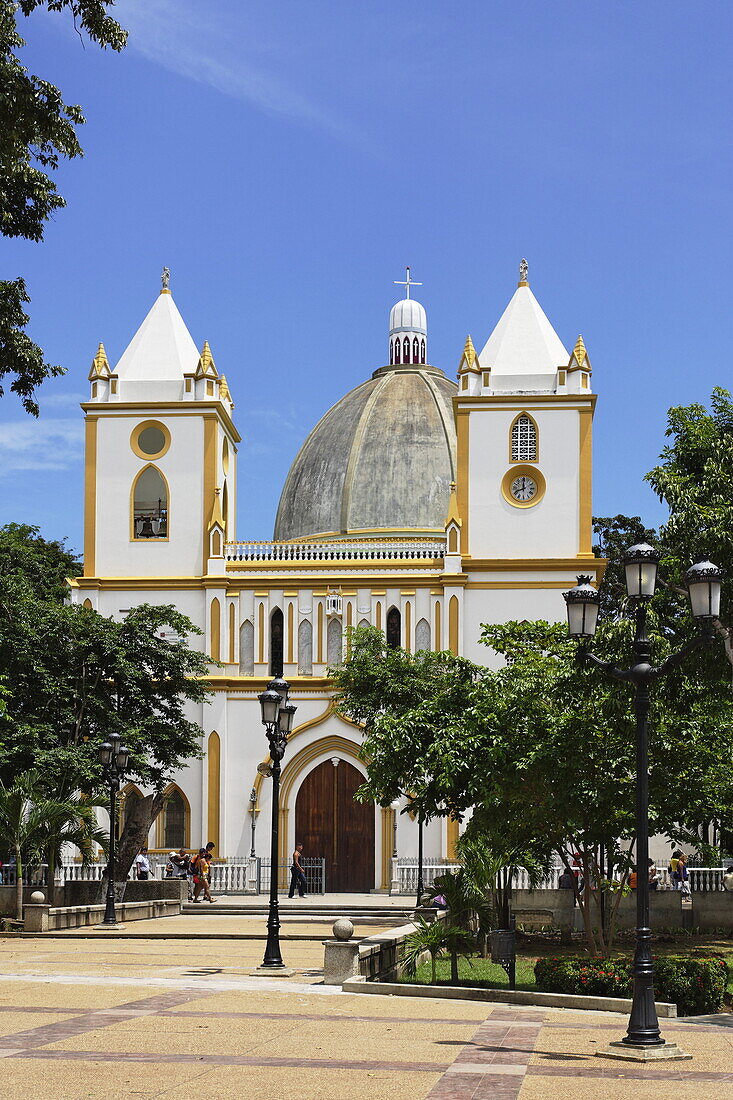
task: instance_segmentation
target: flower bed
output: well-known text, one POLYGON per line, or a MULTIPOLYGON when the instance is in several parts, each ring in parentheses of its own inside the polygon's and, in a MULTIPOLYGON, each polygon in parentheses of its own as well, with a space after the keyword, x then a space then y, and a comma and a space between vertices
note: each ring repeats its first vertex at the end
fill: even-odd
MULTIPOLYGON (((658 1000, 677 1004, 680 1015, 693 1015, 719 1012, 722 1006, 728 978, 728 967, 722 955, 712 953, 704 956, 688 955, 660 955, 655 960, 655 992, 658 1000)), ((632 997, 632 961, 627 959, 567 957, 540 957, 535 966, 536 987, 540 991, 597 996, 632 997)))

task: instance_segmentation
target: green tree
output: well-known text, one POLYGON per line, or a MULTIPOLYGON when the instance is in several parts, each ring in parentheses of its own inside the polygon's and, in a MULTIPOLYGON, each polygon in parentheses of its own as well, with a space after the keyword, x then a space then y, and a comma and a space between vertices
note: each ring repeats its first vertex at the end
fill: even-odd
MULTIPOLYGON (((693 563, 708 558, 725 570, 721 619, 714 624, 724 643, 728 663, 733 667, 733 491, 733 402, 727 390, 716 388, 711 395, 710 410, 700 404, 675 407, 669 410, 666 435, 670 440, 661 453, 661 463, 645 476, 657 495, 669 507, 669 519, 660 532, 660 540, 664 555, 659 574, 682 602, 686 599, 683 578, 685 570, 693 563)), ((676 634, 689 635, 689 620, 682 620, 676 627, 676 634)), ((727 677, 729 683, 731 672, 729 667, 727 677)))
MULTIPOLYGON (((30 770, 18 776, 11 786, 7 786, 0 781, 0 843, 14 855, 16 863, 16 918, 23 919, 23 876, 25 867, 49 855, 56 856, 63 845, 70 844, 78 849, 85 863, 93 857, 96 844, 106 844, 107 836, 98 828, 95 808, 97 804, 87 797, 72 797, 61 799, 48 796, 46 782, 36 770, 30 770)), ((54 864, 52 860, 49 870, 49 888, 53 886, 54 864)))
MULTIPOLYGON (((0 85, 3 90, 0 102, 0 232, 5 236, 41 242, 46 221, 65 204, 51 176, 61 162, 82 155, 76 128, 85 122, 80 106, 65 105, 59 88, 28 71, 17 55, 25 43, 18 29, 18 13, 27 16, 40 6, 56 12, 68 11, 76 28, 102 47, 120 51, 126 43, 126 33, 108 13, 115 0, 0 0, 0 85)), ((46 379, 66 372, 46 362, 43 352, 25 331, 29 318, 24 308, 30 301, 24 279, 0 280, 0 397, 5 392, 1 379, 11 376, 10 390, 17 394, 27 412, 37 417, 39 410, 34 391, 46 379)))
POLYGON ((201 727, 189 717, 191 706, 199 706, 208 697, 209 660, 201 653, 190 648, 188 639, 201 632, 172 606, 140 605, 115 622, 81 606, 63 604, 59 581, 68 562, 64 544, 47 542, 32 528, 13 526, 0 530, 0 563, 9 562, 12 567, 0 574, 0 672, 9 690, 4 714, 0 715, 0 776, 7 785, 26 770, 36 768, 59 797, 83 791, 104 793, 96 749, 114 731, 123 737, 130 750, 129 777, 152 790, 126 819, 120 846, 120 871, 125 874, 163 806, 162 792, 176 770, 201 754, 201 727))

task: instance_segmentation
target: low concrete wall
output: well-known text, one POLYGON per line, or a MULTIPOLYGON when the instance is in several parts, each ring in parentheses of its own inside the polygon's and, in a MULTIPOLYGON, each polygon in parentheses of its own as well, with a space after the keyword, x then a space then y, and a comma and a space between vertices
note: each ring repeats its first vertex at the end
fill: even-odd
MULTIPOLYGON (((535 928, 538 924, 548 924, 557 929, 571 929, 577 932, 583 931, 583 918, 581 909, 573 904, 573 893, 569 890, 527 890, 517 889, 512 894, 512 910, 519 925, 526 924, 535 928)), ((683 911, 681 893, 673 891, 651 891, 650 896, 650 922, 652 929, 686 927, 688 910, 683 911)), ((636 896, 632 894, 621 897, 617 920, 617 929, 635 928, 636 923, 636 896)), ((699 894, 698 898, 703 899, 727 896, 722 894, 699 894)), ((721 920, 705 927, 723 926, 725 922, 721 920)), ((731 900, 731 913, 733 913, 733 894, 731 900)))
POLYGON ((401 974, 405 948, 404 943, 406 936, 415 930, 415 925, 410 923, 363 939, 359 945, 359 974, 370 981, 397 979, 401 974))
MULTIPOLYGON (((152 879, 144 881, 128 880, 125 885, 124 902, 163 900, 187 901, 187 883, 185 879, 172 879, 152 879)), ((53 900, 56 907, 103 904, 105 898, 106 882, 80 881, 66 882, 64 887, 56 888, 53 900)))
POLYGON ((733 892, 715 892, 706 893, 692 893, 692 927, 703 932, 723 929, 728 936, 733 936, 733 892))
MULTIPOLYGON (((16 914, 16 886, 0 886, 0 917, 10 917, 15 918, 16 914)), ((36 890, 41 889, 45 892, 45 887, 31 886, 24 886, 23 891, 23 895, 24 905, 30 901, 31 894, 36 890)))
MULTIPOLYGON (((105 908, 104 904, 61 907, 30 904, 25 907, 24 932, 50 932, 69 928, 93 926, 101 923, 104 916, 105 908)), ((181 913, 181 903, 177 900, 168 899, 152 900, 117 904, 116 911, 118 922, 123 923, 130 921, 177 915, 181 913)))

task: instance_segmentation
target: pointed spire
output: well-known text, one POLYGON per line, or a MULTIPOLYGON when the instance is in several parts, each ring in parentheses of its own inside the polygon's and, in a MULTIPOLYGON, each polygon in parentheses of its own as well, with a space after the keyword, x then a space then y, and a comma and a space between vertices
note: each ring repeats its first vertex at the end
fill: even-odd
POLYGON ((109 378, 110 372, 109 364, 104 346, 100 341, 97 352, 93 360, 88 377, 90 381, 101 378, 109 378))
POLYGON ((218 374, 208 341, 205 341, 199 359, 195 375, 198 378, 205 376, 209 377, 218 378, 218 374))
POLYGON ((445 524, 446 530, 452 523, 462 528, 462 520, 458 511, 457 492, 457 486, 455 481, 450 482, 450 497, 448 513, 446 517, 445 524))
POLYGON ((573 371, 581 369, 591 372, 592 369, 582 335, 579 335, 568 363, 568 371, 573 371))
POLYGON ((459 363, 458 372, 459 375, 467 371, 480 372, 480 363, 471 338, 470 333, 466 339, 461 359, 459 363))
POLYGON ((224 522, 221 501, 221 489, 218 487, 214 489, 214 498, 208 527, 209 531, 217 524, 224 532, 224 522))
POLYGON ((225 375, 221 375, 219 393, 221 399, 227 401, 233 405, 227 381, 225 375))

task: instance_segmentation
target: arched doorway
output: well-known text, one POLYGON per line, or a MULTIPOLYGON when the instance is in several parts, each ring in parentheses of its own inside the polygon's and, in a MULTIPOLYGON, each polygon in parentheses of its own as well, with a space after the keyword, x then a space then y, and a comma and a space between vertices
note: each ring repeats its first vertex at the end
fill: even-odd
POLYGON ((304 845, 304 856, 325 857, 326 887, 327 892, 366 892, 374 888, 374 808, 372 804, 354 802, 354 793, 363 782, 363 775, 345 759, 334 757, 336 765, 329 759, 314 768, 305 779, 297 795, 295 811, 295 840, 304 845))

